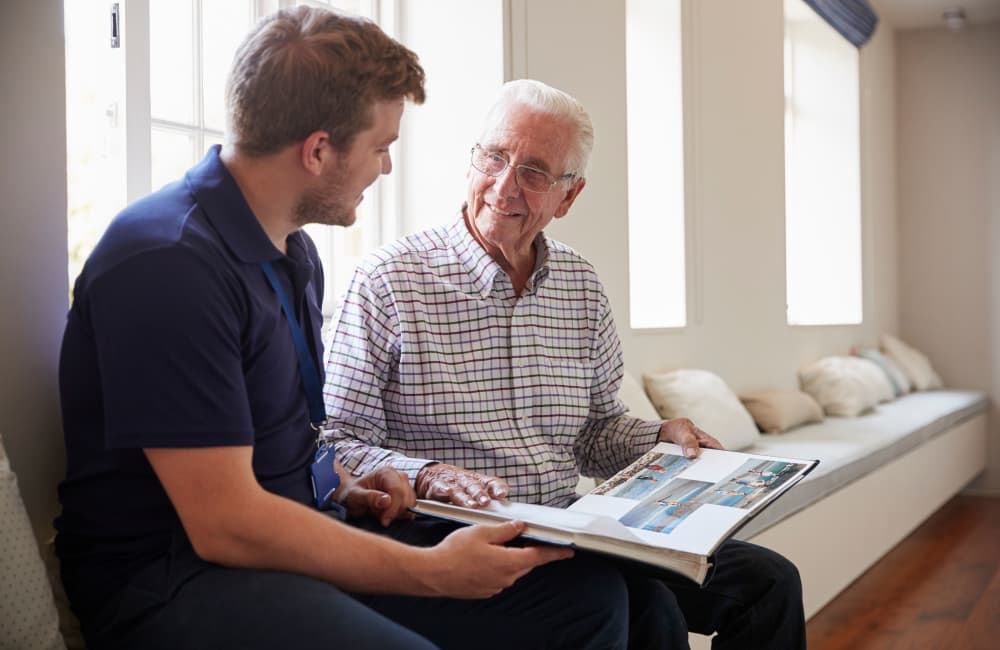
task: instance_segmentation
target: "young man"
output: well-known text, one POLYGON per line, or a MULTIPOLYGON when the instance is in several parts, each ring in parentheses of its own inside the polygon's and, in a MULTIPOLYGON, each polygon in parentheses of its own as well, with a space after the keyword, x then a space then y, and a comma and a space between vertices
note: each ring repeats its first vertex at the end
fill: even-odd
POLYGON ((56 522, 63 583, 91 648, 356 648, 507 647, 625 647, 626 589, 620 577, 602 565, 574 559, 566 549, 505 547, 522 529, 518 524, 444 531, 399 518, 415 500, 405 476, 389 467, 352 477, 328 454, 317 456, 315 425, 324 419, 319 376, 322 274, 315 247, 299 227, 309 222, 349 226, 364 189, 392 168, 387 149, 397 136, 405 99, 423 102, 423 73, 414 54, 367 21, 301 7, 260 21, 238 50, 227 84, 228 144, 214 148, 183 179, 127 207, 111 224, 77 280, 62 347, 60 378, 68 467, 59 491, 64 510, 56 522), (346 524, 329 513, 372 514, 386 528, 376 535, 346 524))
MULTIPOLYGON (((467 200, 454 223, 415 234, 373 253, 361 263, 335 322, 327 364, 326 399, 344 465, 355 473, 390 467, 408 474, 419 496, 475 506, 509 494, 514 500, 562 507, 572 502, 578 475, 609 476, 646 452, 658 440, 674 441, 693 457, 701 446, 719 447, 719 442, 686 419, 648 422, 629 416, 617 395, 623 376, 622 352, 607 298, 593 267, 570 248, 543 235, 551 220, 565 217, 585 185, 584 172, 594 137, 590 118, 574 97, 536 81, 520 80, 506 84, 471 152, 467 200)), ((713 648, 803 648, 806 640, 799 573, 784 557, 754 545, 730 541, 719 550, 713 578, 703 589, 682 580, 666 582, 628 573, 632 648, 687 648, 688 630, 717 634, 713 648)))

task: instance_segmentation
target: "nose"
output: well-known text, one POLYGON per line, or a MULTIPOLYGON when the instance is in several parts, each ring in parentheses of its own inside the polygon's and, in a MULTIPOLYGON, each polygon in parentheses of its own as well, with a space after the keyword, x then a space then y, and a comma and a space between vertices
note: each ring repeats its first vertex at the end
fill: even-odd
POLYGON ((513 197, 517 196, 521 191, 516 179, 516 169, 513 165, 509 165, 502 174, 496 177, 495 184, 498 195, 513 197))

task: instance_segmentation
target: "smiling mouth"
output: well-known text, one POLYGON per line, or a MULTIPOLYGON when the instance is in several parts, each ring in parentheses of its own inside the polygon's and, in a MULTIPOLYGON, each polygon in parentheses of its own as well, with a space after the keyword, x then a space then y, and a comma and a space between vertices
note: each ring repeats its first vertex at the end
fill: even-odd
POLYGON ((486 204, 492 212, 500 216, 511 217, 517 217, 522 216, 521 213, 515 212, 511 212, 505 211, 491 204, 486 204))

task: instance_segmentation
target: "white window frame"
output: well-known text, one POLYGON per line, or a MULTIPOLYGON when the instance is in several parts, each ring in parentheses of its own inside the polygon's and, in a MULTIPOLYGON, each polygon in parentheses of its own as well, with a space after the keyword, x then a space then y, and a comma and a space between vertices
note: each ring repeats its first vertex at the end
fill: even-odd
MULTIPOLYGON (((119 0, 124 67, 125 88, 122 102, 113 108, 125 121, 125 203, 131 203, 152 192, 152 157, 151 134, 156 128, 185 134, 194 138, 196 151, 205 152, 207 138, 223 139, 224 133, 205 127, 201 93, 201 74, 195 74, 194 94, 195 110, 193 125, 155 118, 151 114, 150 87, 150 2, 167 0, 119 0)), ((355 264, 347 252, 350 237, 363 237, 358 248, 365 252, 397 237, 402 229, 397 197, 400 191, 400 171, 397 167, 392 174, 381 179, 368 193, 366 200, 367 216, 354 233, 342 229, 322 226, 308 228, 324 264, 327 290, 324 299, 324 315, 329 317, 335 308, 338 284, 343 287, 355 264)), ((397 0, 360 0, 361 14, 375 21, 391 36, 395 36, 399 8, 397 0)), ((336 4, 319 0, 255 0, 254 20, 278 9, 303 4, 319 7, 330 7, 336 4)), ((194 6, 194 41, 193 64, 197 72, 202 72, 201 31, 202 3, 209 0, 190 0, 194 6)), ((397 160, 399 144, 394 144, 392 156, 397 160)))
POLYGON ((797 0, 785 0, 785 150, 786 268, 787 323, 793 326, 856 325, 863 322, 863 236, 861 188, 860 104, 860 70, 857 49, 838 34, 806 5, 797 0), (797 78, 812 83, 798 93, 797 78), (824 72, 807 74, 801 66, 811 66, 824 72), (813 82, 822 77, 825 88, 813 82), (849 75, 850 83, 837 83, 849 75), (830 98, 829 88, 838 95, 830 98), (810 120, 800 122, 806 113, 810 120))
POLYGON ((685 185, 686 172, 684 82, 686 60, 683 41, 686 8, 681 0, 626 0, 628 195, 629 304, 630 327, 637 332, 686 327, 688 321, 688 232, 685 185))

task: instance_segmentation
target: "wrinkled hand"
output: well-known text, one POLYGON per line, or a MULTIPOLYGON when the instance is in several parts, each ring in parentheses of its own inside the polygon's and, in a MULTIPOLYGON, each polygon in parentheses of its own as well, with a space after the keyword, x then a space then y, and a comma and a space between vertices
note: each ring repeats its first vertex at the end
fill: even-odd
POLYGON ((700 447, 705 447, 717 449, 724 449, 723 445, 716 439, 699 428, 690 420, 686 418, 676 418, 662 422, 659 437, 660 441, 672 442, 680 446, 685 456, 689 458, 697 457, 700 453, 700 447))
POLYGON ((503 499, 509 492, 509 486, 501 479, 467 470, 449 464, 437 463, 422 467, 415 480, 417 498, 436 500, 473 508, 488 505, 492 499, 503 499))
POLYGON ((335 495, 338 502, 345 506, 350 517, 358 517, 369 514, 377 518, 383 526, 388 526, 391 521, 400 516, 407 518, 414 516, 407 510, 416 504, 416 497, 406 474, 391 468, 381 468, 358 478, 351 478, 347 471, 340 472, 342 477, 347 477, 346 485, 341 486, 342 490, 335 495))
POLYGON ((491 525, 482 524, 459 529, 451 533, 437 545, 427 550, 435 558, 431 564, 437 568, 430 573, 428 588, 433 594, 457 598, 488 598, 500 592, 537 566, 550 562, 572 557, 573 551, 569 548, 552 546, 507 547, 503 545, 524 531, 525 523, 517 521, 491 525))

